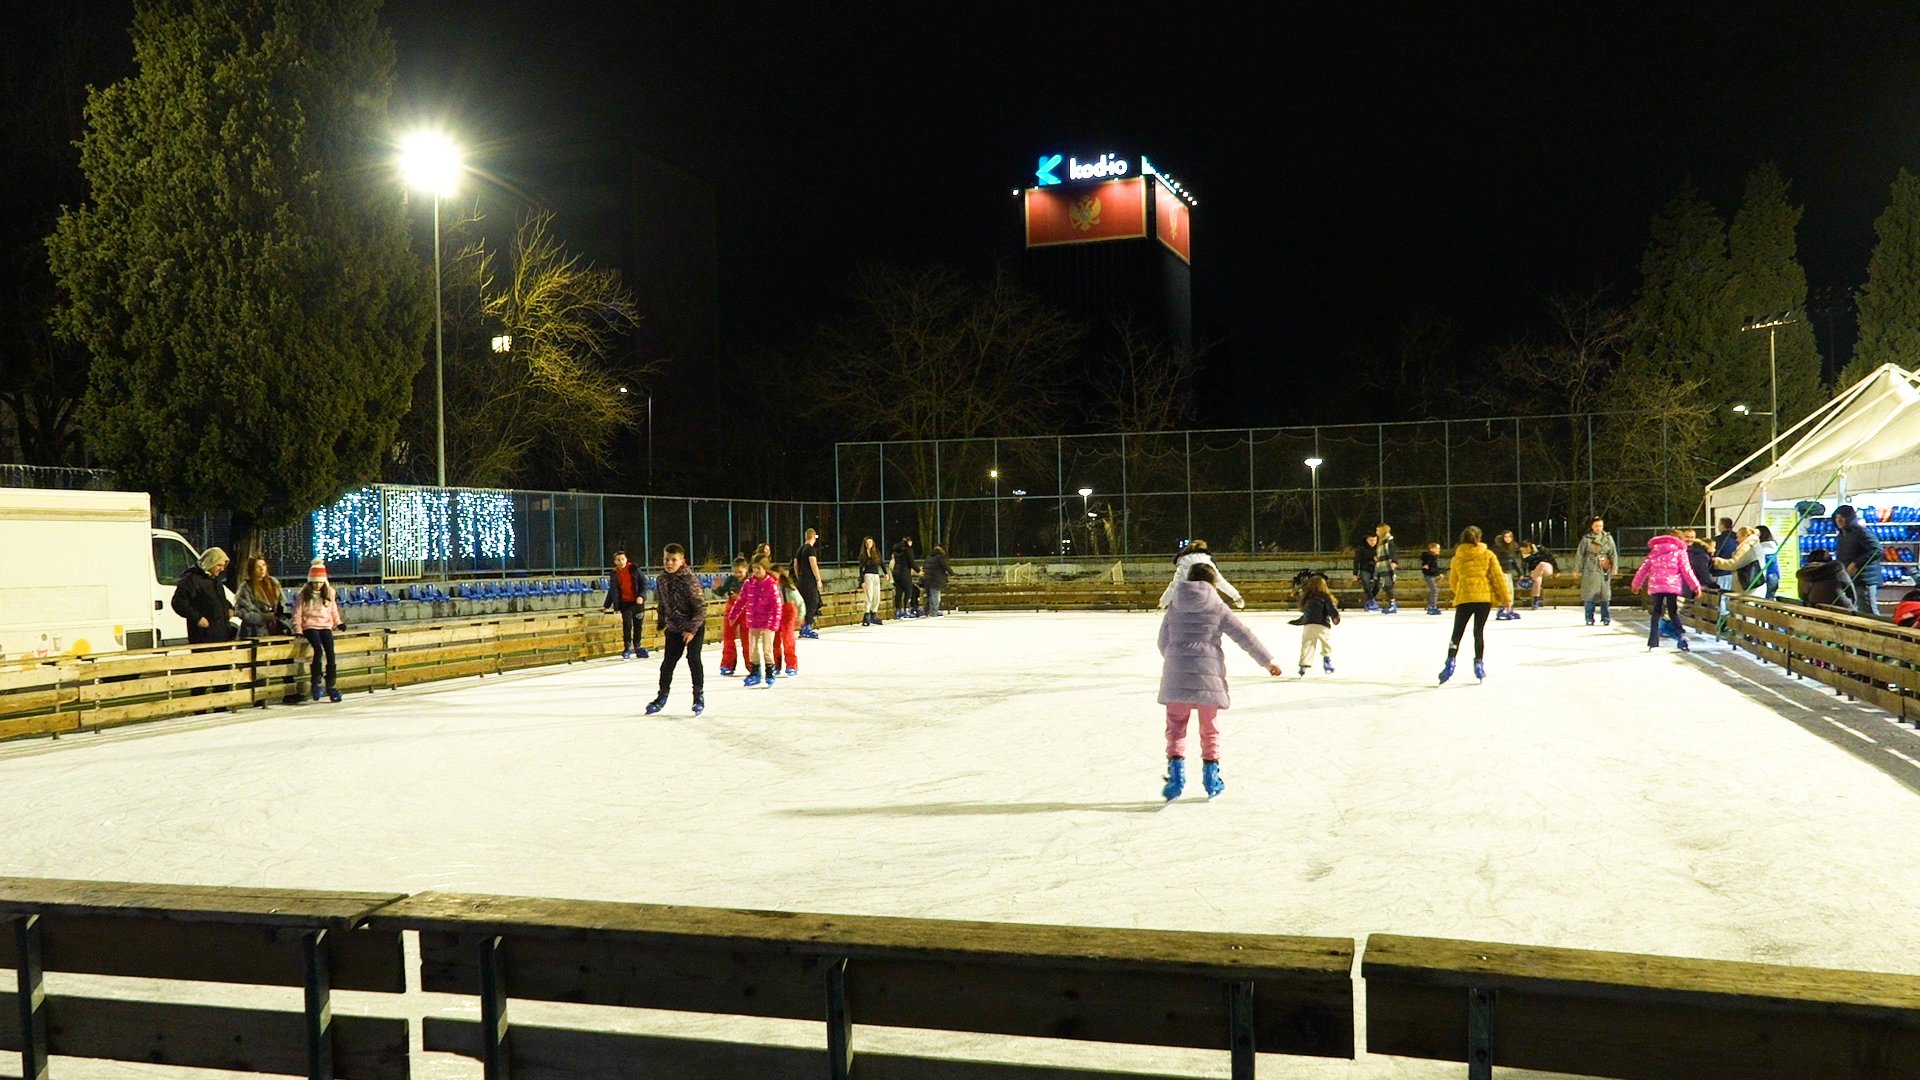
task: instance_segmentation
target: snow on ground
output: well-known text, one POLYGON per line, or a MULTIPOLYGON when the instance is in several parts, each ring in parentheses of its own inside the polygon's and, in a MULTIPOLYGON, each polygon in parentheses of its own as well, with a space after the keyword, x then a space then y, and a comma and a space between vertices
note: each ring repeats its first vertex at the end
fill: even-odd
MULTIPOLYGON (((801 645, 802 677, 751 691, 717 675, 717 650, 708 650, 708 713, 692 718, 684 667, 667 713, 645 718, 659 661, 606 661, 263 711, 0 747, 0 874, 389 891, 450 890, 798 910, 1363 937, 1384 932, 1920 973, 1920 927, 1890 900, 1920 894, 1920 821, 1913 792, 1666 649, 1648 654, 1641 631, 1581 627, 1578 611, 1544 612, 1488 627, 1490 679, 1435 686, 1449 620, 1352 614, 1335 633, 1337 675, 1269 678, 1228 644, 1235 706, 1224 714, 1226 795, 1210 804, 1196 790, 1164 809, 1155 614, 978 614, 833 631, 801 645)), ((1225 1076, 1226 1057, 1019 1041, 1033 1060, 1225 1076)), ((622 1021, 648 1030, 820 1044, 818 1025, 628 1012, 622 1021)), ((1289 1076, 1458 1076, 1458 1067, 1364 1057, 1360 1063, 1285 1063, 1289 1076)), ((856 1045, 992 1052, 1008 1042, 861 1029, 856 1045)), ((1281 612, 1246 616, 1291 673, 1298 632, 1281 612)), ((448 1057, 421 1075, 477 1076, 473 1064, 448 1057)), ((426 1011, 471 1014, 467 1001, 430 999, 426 1011)))

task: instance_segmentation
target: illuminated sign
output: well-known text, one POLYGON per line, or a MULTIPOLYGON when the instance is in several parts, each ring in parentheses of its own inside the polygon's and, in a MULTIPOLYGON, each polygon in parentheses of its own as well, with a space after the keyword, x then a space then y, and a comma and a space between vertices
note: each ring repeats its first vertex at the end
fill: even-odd
MULTIPOLYGON (((1083 163, 1076 158, 1065 158, 1068 180, 1080 181, 1091 180, 1102 180, 1125 177, 1133 168, 1128 160, 1111 153, 1107 153, 1091 161, 1083 163)), ((1063 182, 1056 172, 1061 166, 1064 155, 1053 154, 1039 156, 1035 173, 1037 186, 1053 186, 1063 182)))
POLYGON ((1026 243, 1029 248, 1146 237, 1148 230, 1145 179, 1131 178, 1060 190, 1032 187, 1025 192, 1026 243))

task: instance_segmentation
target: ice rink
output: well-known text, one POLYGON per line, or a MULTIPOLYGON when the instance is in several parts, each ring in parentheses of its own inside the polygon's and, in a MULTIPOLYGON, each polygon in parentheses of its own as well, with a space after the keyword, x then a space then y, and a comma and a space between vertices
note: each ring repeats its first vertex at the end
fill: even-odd
MULTIPOLYGON (((708 649, 707 714, 692 718, 684 667, 666 713, 645 718, 659 661, 606 661, 62 739, 0 745, 1 874, 410 892, 431 889, 834 912, 1362 937, 1384 932, 1920 973, 1920 858, 1920 739, 1886 719, 1715 647, 1691 656, 1645 650, 1643 622, 1587 629, 1573 610, 1489 625, 1489 680, 1434 685, 1449 622, 1412 611, 1393 616, 1351 614, 1335 634, 1337 674, 1291 675, 1299 632, 1282 612, 1246 616, 1290 674, 1269 678, 1228 644, 1234 706, 1223 715, 1226 794, 1160 803, 1163 754, 1154 614, 977 614, 831 631, 801 646, 802 676, 764 690, 717 677, 717 650, 708 649)), ((994 1040, 1028 1060, 1224 1077, 1227 1056, 994 1040)), ((819 1025, 632 1013, 638 1029, 821 1045, 819 1025)), ((1276 1076, 1457 1077, 1464 1067, 1362 1057, 1358 1063, 1271 1060, 1276 1076)), ((861 1029, 859 1046, 982 1053, 986 1040, 861 1029)), ((478 1076, 478 1065, 447 1057, 419 1075, 478 1076)), ((466 1001, 427 999, 421 1010, 471 1015, 466 1001)), ((108 1066, 86 1075, 154 1075, 108 1066)))

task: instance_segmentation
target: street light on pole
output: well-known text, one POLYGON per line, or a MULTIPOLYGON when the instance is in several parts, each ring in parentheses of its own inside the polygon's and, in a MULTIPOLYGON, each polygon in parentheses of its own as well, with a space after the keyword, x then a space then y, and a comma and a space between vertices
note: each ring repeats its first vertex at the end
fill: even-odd
POLYGON ((400 167, 408 187, 431 193, 433 197, 433 232, 435 283, 436 411, 437 449, 437 486, 444 488, 447 484, 445 440, 443 330, 441 272, 440 203, 442 198, 452 194, 462 169, 460 151, 445 133, 434 131, 421 131, 407 137, 401 145, 400 167))
POLYGON ((1313 546, 1316 554, 1320 549, 1320 513, 1317 470, 1324 463, 1322 458, 1315 456, 1305 458, 1304 463, 1311 471, 1313 546))
MULTIPOLYGON (((1768 333, 1771 396, 1770 411, 1764 414, 1771 418, 1770 462, 1777 462, 1778 417, 1777 378, 1777 353, 1776 332, 1779 327, 1799 322, 1792 309, 1772 315, 1752 317, 1741 329, 1743 333, 1765 329, 1768 333)), ((1741 406, 1734 410, 1744 415, 1759 415, 1741 406)))
POLYGON ((1000 472, 997 468, 993 468, 988 471, 994 487, 993 515, 995 560, 997 565, 1001 559, 999 518, 1001 509, 999 501, 999 488, 1000 472))
MULTIPOLYGON (((1082 487, 1078 489, 1078 494, 1083 498, 1083 512, 1089 519, 1093 516, 1088 506, 1088 500, 1093 491, 1092 487, 1082 487)), ((1092 550, 1094 543, 1094 539, 1092 526, 1090 521, 1087 526, 1089 533, 1089 549, 1092 550)))

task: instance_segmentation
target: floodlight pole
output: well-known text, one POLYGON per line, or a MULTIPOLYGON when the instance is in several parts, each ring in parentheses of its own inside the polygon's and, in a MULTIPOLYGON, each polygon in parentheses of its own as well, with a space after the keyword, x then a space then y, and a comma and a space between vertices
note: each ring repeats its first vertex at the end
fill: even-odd
POLYGON ((437 486, 444 489, 447 485, 444 408, 443 351, 443 320, 442 309, 440 211, 441 196, 436 189, 433 198, 433 234, 435 277, 436 408, 437 432, 437 486))

